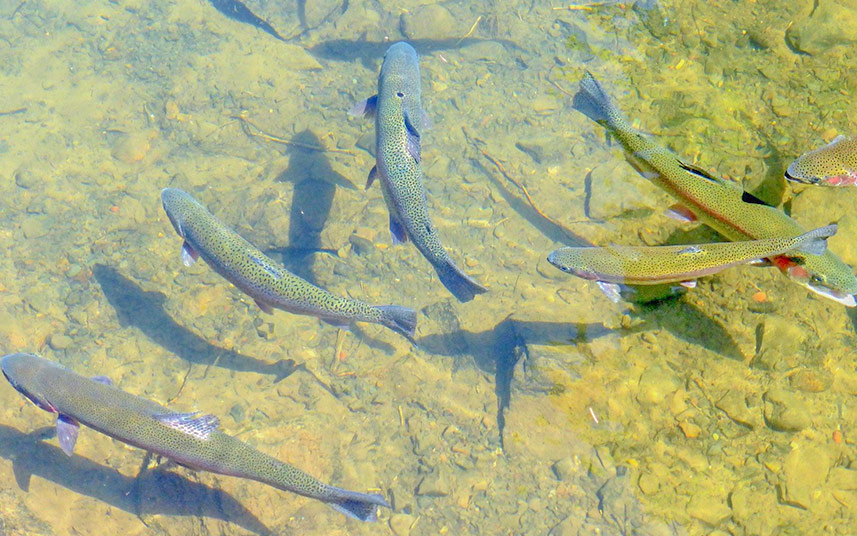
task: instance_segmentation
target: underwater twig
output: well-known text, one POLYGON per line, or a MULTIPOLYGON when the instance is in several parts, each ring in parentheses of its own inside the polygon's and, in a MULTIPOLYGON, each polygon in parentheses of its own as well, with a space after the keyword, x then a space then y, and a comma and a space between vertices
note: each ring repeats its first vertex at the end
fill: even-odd
POLYGON ((14 115, 22 113, 24 113, 29 109, 25 107, 21 107, 23 108, 19 108, 7 111, 0 111, 0 116, 5 116, 14 115))
POLYGON ((591 11, 596 8, 605 6, 609 4, 610 2, 603 1, 605 2, 596 2, 585 4, 574 4, 566 6, 552 7, 553 10, 585 11, 591 11))
POLYGON ((456 47, 461 44, 464 40, 471 36, 474 31, 481 20, 483 16, 479 15, 467 33, 461 38, 457 41, 455 45, 456 47))
POLYGON ((547 215, 538 207, 528 191, 525 185, 517 181, 508 174, 500 162, 483 149, 484 142, 469 135, 465 127, 461 127, 467 141, 472 145, 487 159, 495 166, 503 177, 514 185, 521 191, 532 208, 538 215, 561 230, 570 237, 577 238, 574 234, 567 230, 563 224, 547 215))
POLYGON ((178 399, 181 394, 193 367, 193 363, 190 363, 188 368, 176 393, 176 394, 167 401, 167 405, 171 404, 178 399))
POLYGON ((232 118, 239 120, 242 129, 248 136, 261 138, 269 141, 320 152, 330 152, 354 155, 353 151, 341 149, 319 146, 292 141, 267 133, 249 120, 243 112, 241 114, 229 116, 232 118))

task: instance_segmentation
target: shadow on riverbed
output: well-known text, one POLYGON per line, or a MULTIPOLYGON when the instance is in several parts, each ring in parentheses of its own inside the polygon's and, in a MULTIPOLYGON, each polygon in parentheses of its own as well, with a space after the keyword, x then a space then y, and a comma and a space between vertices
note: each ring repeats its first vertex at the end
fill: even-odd
MULTIPOLYGON (((504 413, 510 408, 513 384, 518 363, 529 358, 529 345, 573 344, 584 344, 614 332, 600 323, 547 322, 513 319, 511 315, 496 325, 493 329, 475 333, 460 329, 456 318, 445 307, 423 312, 451 328, 445 333, 424 337, 417 342, 428 353, 453 357, 456 361, 455 368, 467 365, 464 356, 471 356, 476 367, 495 376, 495 393, 497 397, 497 418, 501 447, 505 422, 504 413)), ((630 316, 643 321, 623 333, 635 333, 664 328, 677 338, 730 359, 743 360, 744 356, 737 344, 722 324, 706 315, 695 306, 681 299, 669 299, 655 304, 638 307, 630 316)))
POLYGON ((189 362, 204 366, 210 365, 216 361, 216 366, 240 372, 248 371, 263 374, 273 375, 275 384, 303 366, 290 359, 281 360, 275 363, 271 363, 236 352, 215 346, 176 322, 162 307, 167 298, 163 293, 152 291, 145 291, 111 267, 97 263, 93 269, 93 273, 109 303, 115 310, 121 325, 135 327, 156 344, 189 362))
POLYGON ((144 519, 152 515, 213 518, 236 524, 248 531, 262 535, 271 534, 270 530, 231 495, 203 484, 193 482, 180 475, 158 469, 145 472, 138 478, 123 475, 112 468, 98 464, 79 455, 68 457, 58 448, 42 441, 55 433, 52 427, 25 434, 7 426, 0 425, 0 457, 12 461, 14 474, 19 488, 28 493, 31 476, 35 476, 52 482, 73 492, 91 497, 144 519))

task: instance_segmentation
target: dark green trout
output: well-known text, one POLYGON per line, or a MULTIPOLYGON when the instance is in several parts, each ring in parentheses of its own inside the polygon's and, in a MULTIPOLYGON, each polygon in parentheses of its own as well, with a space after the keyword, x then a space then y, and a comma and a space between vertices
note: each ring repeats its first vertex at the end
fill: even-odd
POLYGON ((376 123, 376 163, 369 175, 367 189, 378 176, 389 213, 389 224, 394 244, 406 242, 409 238, 433 267, 444 286, 461 302, 471 301, 476 294, 485 293, 486 289, 457 267, 441 243, 438 233, 429 216, 421 164, 421 139, 427 123, 421 104, 420 74, 416 52, 408 43, 400 42, 391 46, 385 54, 378 82, 378 93, 352 109, 352 114, 374 115, 376 123))
MULTIPOLYGON (((771 238, 792 238, 807 232, 805 228, 781 210, 767 204, 743 190, 738 183, 716 177, 701 169, 681 161, 676 155, 635 131, 621 114, 601 86, 591 74, 586 73, 573 100, 573 107, 608 130, 625 149, 626 158, 638 172, 677 199, 684 214, 707 225, 731 241, 744 241, 771 238)), ((828 249, 823 254, 817 255, 795 251, 769 258, 769 262, 780 269, 787 277, 816 293, 850 307, 857 305, 854 295, 857 291, 857 279, 849 266, 828 249)))
POLYGON ((363 521, 375 521, 377 506, 391 507, 381 495, 353 492, 325 484, 301 470, 267 455, 220 431, 218 417, 196 413, 177 413, 157 403, 118 389, 105 377, 89 379, 46 359, 30 354, 18 353, 4 356, 0 362, 3 373, 12 386, 42 410, 58 414, 57 431, 60 446, 67 455, 72 455, 81 424, 123 442, 167 458, 189 468, 258 481, 280 489, 325 502, 338 511, 363 521))
POLYGON ((416 324, 416 312, 412 309, 393 305, 375 306, 353 299, 337 296, 307 281, 288 271, 218 220, 204 207, 184 191, 166 187, 161 194, 164 209, 177 233, 183 238, 182 257, 185 265, 190 266, 200 256, 218 273, 252 298, 264 312, 271 313, 274 307, 293 313, 315 316, 331 324, 346 329, 353 320, 382 324, 413 342, 416 324))

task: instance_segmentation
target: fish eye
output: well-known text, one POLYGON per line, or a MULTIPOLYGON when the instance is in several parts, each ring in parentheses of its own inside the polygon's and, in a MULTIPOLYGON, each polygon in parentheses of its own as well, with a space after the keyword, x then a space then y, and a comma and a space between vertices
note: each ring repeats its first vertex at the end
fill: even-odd
POLYGON ((398 98, 402 98, 404 97, 404 93, 400 91, 401 92, 397 92, 396 95, 398 98))

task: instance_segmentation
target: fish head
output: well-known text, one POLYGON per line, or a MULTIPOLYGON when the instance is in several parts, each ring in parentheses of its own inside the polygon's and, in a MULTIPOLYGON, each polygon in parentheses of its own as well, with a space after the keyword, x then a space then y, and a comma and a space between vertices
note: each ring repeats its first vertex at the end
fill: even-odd
POLYGON ((49 412, 56 413, 57 409, 49 402, 39 388, 41 384, 38 378, 39 373, 46 364, 54 365, 48 361, 31 354, 18 353, 4 356, 0 362, 0 368, 6 378, 13 387, 38 407, 49 412))
POLYGON ((420 71, 416 52, 408 43, 400 42, 391 46, 386 52, 379 77, 379 118, 392 116, 407 115, 418 132, 422 132, 426 125, 427 120, 421 106, 420 71))
POLYGON ((779 256, 772 259, 774 265, 778 267, 787 277, 817 294, 849 307, 857 306, 857 301, 854 296, 857 292, 857 280, 850 268, 837 258, 830 254, 826 253, 822 255, 792 256, 779 256))
POLYGON ((185 238, 182 228, 182 217, 181 204, 188 195, 181 190, 173 188, 164 188, 161 193, 162 206, 176 232, 180 237, 185 238))
POLYGON ((586 269, 582 267, 577 254, 575 248, 568 247, 566 248, 561 248, 550 253, 547 258, 548 262, 563 272, 568 273, 587 280, 598 280, 599 276, 596 272, 586 269))
POLYGON ((843 136, 838 136, 835 140, 824 146, 804 154, 790 164, 785 173, 785 179, 794 182, 837 187, 854 185, 857 181, 857 171, 853 164, 857 150, 857 140, 843 136))

